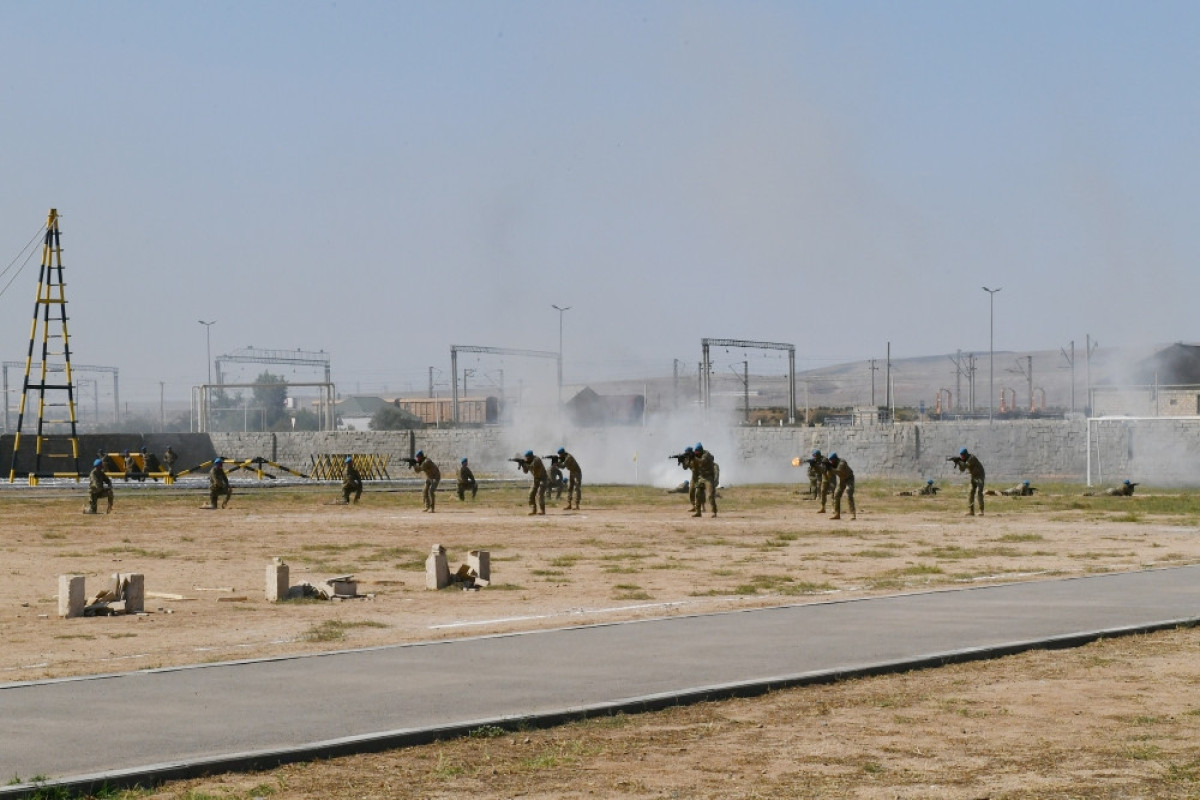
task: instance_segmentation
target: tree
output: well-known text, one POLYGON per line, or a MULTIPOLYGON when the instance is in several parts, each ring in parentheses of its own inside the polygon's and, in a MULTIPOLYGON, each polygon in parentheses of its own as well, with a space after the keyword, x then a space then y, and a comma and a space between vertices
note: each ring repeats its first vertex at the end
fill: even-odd
MULTIPOLYGON (((262 410, 263 430, 273 430, 286 415, 287 386, 284 378, 265 371, 256 378, 253 393, 255 406, 262 410)), ((290 430, 290 420, 288 426, 290 430)))
POLYGON ((405 411, 394 405, 382 405, 371 418, 368 425, 371 430, 399 430, 410 429, 422 425, 420 418, 409 412, 405 411))

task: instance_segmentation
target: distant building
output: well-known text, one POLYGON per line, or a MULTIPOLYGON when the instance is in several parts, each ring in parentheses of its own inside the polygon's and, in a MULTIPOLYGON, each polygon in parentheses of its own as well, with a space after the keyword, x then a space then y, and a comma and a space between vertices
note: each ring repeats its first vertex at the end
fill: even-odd
POLYGON ((644 419, 645 398, 642 394, 601 396, 589 387, 585 387, 564 404, 569 419, 575 424, 581 427, 599 427, 613 425, 640 425, 644 419))
POLYGON ((1176 343, 1130 365, 1116 374, 1114 378, 1092 387, 1091 407, 1093 416, 1200 416, 1200 346, 1176 343))
POLYGON ((372 396, 349 396, 338 400, 335 405, 335 413, 339 421, 338 430, 365 431, 369 430, 369 422, 379 408, 388 404, 383 398, 372 396))

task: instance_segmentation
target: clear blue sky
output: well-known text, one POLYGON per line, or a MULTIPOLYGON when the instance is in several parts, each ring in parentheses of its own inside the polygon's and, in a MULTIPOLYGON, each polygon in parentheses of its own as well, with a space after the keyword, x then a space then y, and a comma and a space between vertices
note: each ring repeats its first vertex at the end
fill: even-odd
MULTIPOLYGON (((1091 335, 1105 345, 1195 341, 1200 277, 1200 91, 1200 3, 1190 2, 362 2, 119 2, 51 4, 10 0, 0 5, 0 267, 6 267, 55 206, 61 211, 74 359, 120 368, 122 400, 182 399, 206 376, 203 319, 212 320, 213 354, 247 346, 328 351, 340 392, 424 389, 431 365, 448 374, 451 343, 555 351, 562 305, 567 381, 669 374, 675 357, 695 367, 703 336, 796 343, 800 368, 884 356, 888 341, 894 358, 988 349, 988 286, 995 288, 995 349, 1057 349, 1091 335)), ((37 257, 0 297, 0 357, 24 359, 37 277, 37 257)))

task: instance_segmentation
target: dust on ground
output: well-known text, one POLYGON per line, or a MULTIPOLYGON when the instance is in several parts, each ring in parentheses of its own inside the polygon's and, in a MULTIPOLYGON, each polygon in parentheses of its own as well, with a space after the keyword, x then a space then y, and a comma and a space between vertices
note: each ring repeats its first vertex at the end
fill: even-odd
MULTIPOLYGON (((690 518, 683 496, 645 488, 588 487, 581 512, 549 507, 546 516, 528 517, 522 488, 502 485, 463 503, 443 491, 436 514, 421 513, 418 493, 369 491, 356 507, 333 505, 337 490, 239 486, 228 510, 203 511, 196 492, 119 486, 113 515, 82 516, 82 491, 4 491, 2 561, 10 590, 0 598, 0 681, 18 681, 566 626, 1200 562, 1200 495, 1178 493, 1116 498, 1082 496, 1082 487, 1060 486, 1031 498, 990 497, 987 517, 966 517, 963 490, 934 497, 896 497, 894 485, 866 483, 858 488, 859 518, 833 521, 793 486, 723 489, 719 517, 690 518), (85 574, 90 595, 117 571, 145 574, 148 615, 57 619, 57 575, 85 574), (335 602, 266 602, 265 568, 277 555, 291 565, 291 583, 352 574, 368 598, 335 602), (424 561, 434 543, 446 547, 452 569, 473 549, 491 552, 492 585, 480 591, 426 590, 424 561)), ((489 732, 465 740, 166 788, 161 796, 200 791, 232 796, 317 797, 335 795, 440 797, 469 792, 477 796, 908 797, 1195 796, 1200 763, 1194 748, 1200 705, 1196 633, 1183 631, 880 678, 517 734, 489 732)))

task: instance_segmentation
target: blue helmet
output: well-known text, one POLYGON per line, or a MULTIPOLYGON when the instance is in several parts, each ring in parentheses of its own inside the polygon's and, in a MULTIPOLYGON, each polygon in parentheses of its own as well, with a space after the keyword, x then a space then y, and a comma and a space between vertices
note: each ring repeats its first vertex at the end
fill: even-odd
POLYGON ((93 463, 93 467, 98 467, 102 466, 102 459, 95 459, 93 463))
POLYGON ((694 448, 691 446, 686 446, 684 452, 686 453, 690 453, 694 452, 694 448))
POLYGON ((424 458, 424 455, 423 450, 418 450, 415 455, 416 458, 424 458))
POLYGON ((531 458, 535 455, 534 454, 532 450, 527 450, 524 454, 526 458, 531 458))
POLYGON ((697 442, 694 448, 695 451, 703 451, 703 447, 702 443, 698 442, 697 442))
POLYGON ((838 460, 838 456, 836 452, 830 454, 829 459, 829 460, 833 461, 834 460, 838 460))
POLYGON ((346 463, 350 463, 353 461, 353 457, 349 455, 347 455, 344 459, 345 464, 346 463))
POLYGON ((962 456, 966 456, 968 455, 968 451, 966 448, 962 448, 960 451, 959 455, 962 456))
POLYGON ((468 463, 468 459, 465 457, 463 457, 460 462, 460 463, 465 465, 466 464, 468 463))
POLYGON ((821 451, 818 449, 816 449, 812 451, 811 456, 815 458, 821 456, 821 451))
POLYGON ((557 453, 560 455, 564 455, 566 453, 565 448, 561 447, 557 449, 557 453))
POLYGON ((1131 482, 1127 479, 1123 481, 1124 485, 1129 485, 1131 482))
POLYGON ((215 465, 219 465, 223 464, 224 460, 223 458, 218 456, 214 459, 213 464, 215 465))
POLYGON ((1027 480, 1022 483, 1023 486, 1028 487, 1030 484, 1031 483, 1027 480))
POLYGON ((931 485, 935 482, 934 481, 933 479, 927 479, 927 485, 931 485))

